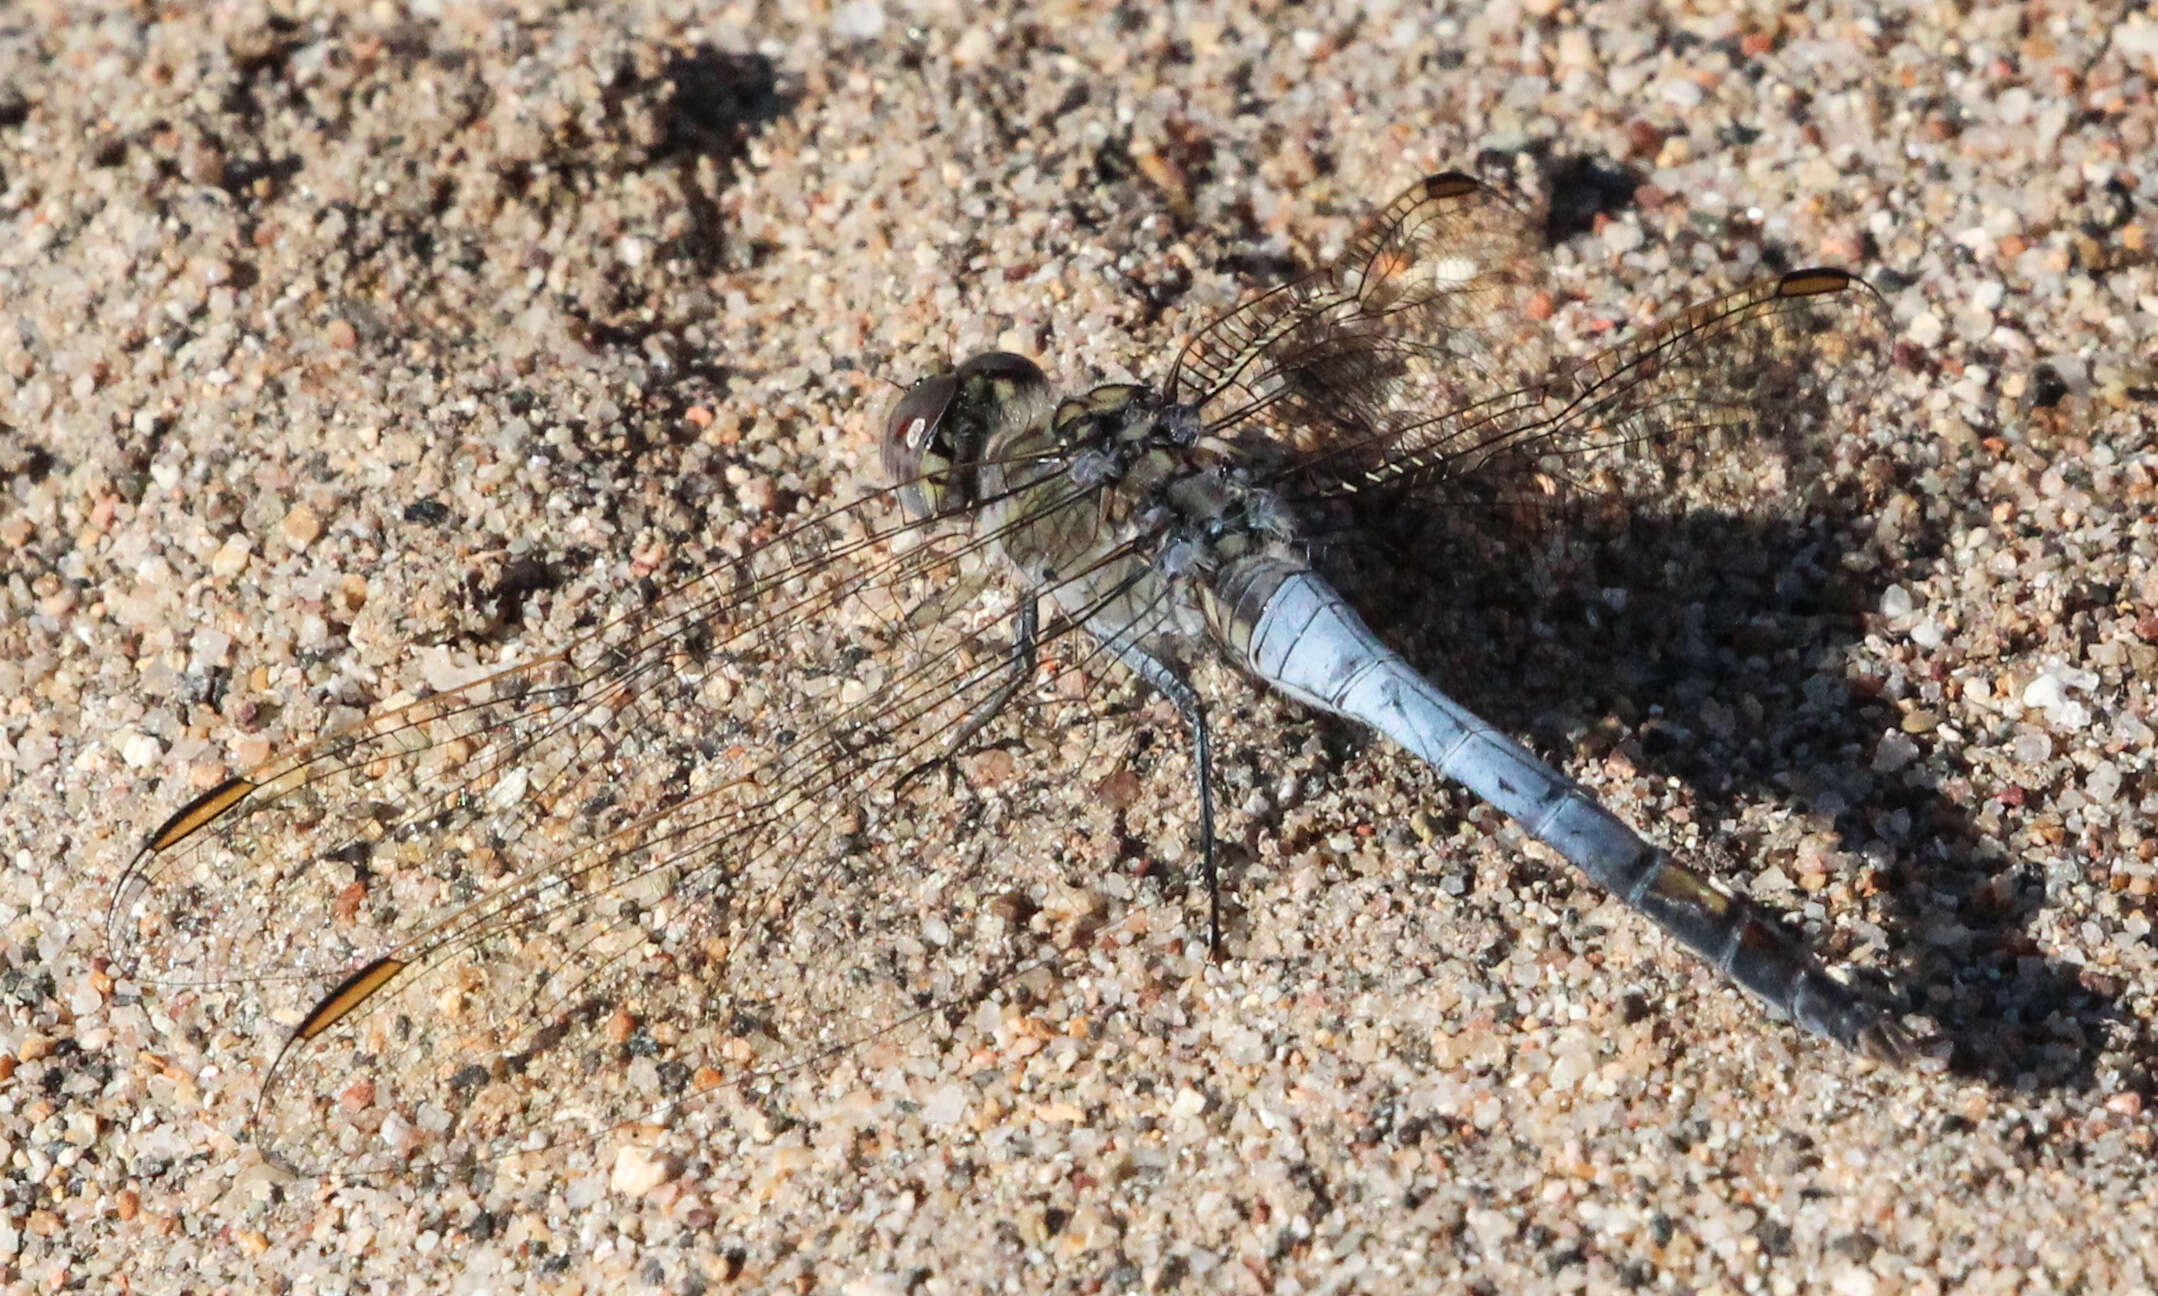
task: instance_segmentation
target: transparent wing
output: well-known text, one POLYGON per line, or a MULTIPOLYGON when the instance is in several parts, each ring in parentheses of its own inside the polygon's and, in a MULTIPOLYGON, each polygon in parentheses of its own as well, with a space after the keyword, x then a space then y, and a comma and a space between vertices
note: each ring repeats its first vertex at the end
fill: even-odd
MULTIPOLYGON (((283 1034, 255 1113, 255 1138, 298 1169, 363 1174, 458 1156, 489 1160, 600 1131, 692 1094, 831 1056, 868 1037, 978 996, 1015 969, 1077 947, 1103 903, 1066 843, 1069 824, 1026 835, 1028 807, 1079 787, 1104 726, 1028 725, 1029 740, 1059 751, 972 769, 977 793, 957 796, 926 771, 1016 680, 1001 584, 955 601, 989 540, 945 519, 910 525, 888 490, 799 527, 556 652, 463 689, 398 706, 204 794, 152 833, 117 888, 109 933, 122 962, 147 981, 215 987, 253 1002, 265 1036, 283 1034)), ((1079 692, 1054 677, 1100 664, 1067 618, 1041 630, 1053 661, 1018 682, 1021 705, 1038 713, 1079 692)), ((1027 508, 1084 511, 1092 500, 1057 479, 1033 490, 1027 508)))
POLYGON ((1211 324, 1188 344, 1167 384, 1172 395, 1205 408, 1211 426, 1257 430, 1293 454, 1314 455, 1339 442, 1365 444, 1400 428, 1406 420, 1473 406, 1543 374, 1545 336, 1531 316, 1530 300, 1544 284, 1540 245, 1523 212, 1489 187, 1466 175, 1450 172, 1429 176, 1398 197, 1330 266, 1255 298, 1211 324))
POLYGON ((1864 398, 1878 381, 1891 336, 1884 304, 1867 283, 1843 270, 1808 268, 1693 306, 1585 361, 1558 363, 1528 304, 1542 282, 1533 233, 1519 210, 1470 177, 1446 172, 1412 186, 1332 267, 1255 299, 1209 328, 1188 347, 1176 375, 1204 397, 1209 430, 1258 438, 1286 459, 1281 486, 1296 497, 1411 491, 1455 503, 1547 499, 1565 487, 1604 481, 1637 449, 1680 444, 1717 429, 1796 434, 1864 398))
POLYGON ((1893 335, 1885 302, 1865 281, 1843 270, 1817 267, 1758 282, 1689 308, 1645 332, 1534 383, 1458 410, 1401 412, 1392 427, 1357 438, 1343 435, 1298 465, 1301 478, 1330 493, 1409 491, 1456 503, 1547 499, 1587 483, 1608 488, 1657 451, 1702 444, 1723 432, 1798 447, 1808 434, 1861 407, 1881 380, 1893 335))

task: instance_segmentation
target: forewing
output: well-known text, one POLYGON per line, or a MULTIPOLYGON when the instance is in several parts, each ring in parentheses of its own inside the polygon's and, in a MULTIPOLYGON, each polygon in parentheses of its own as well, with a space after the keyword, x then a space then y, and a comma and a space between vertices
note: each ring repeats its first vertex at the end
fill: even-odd
POLYGON ((1543 373, 1543 335, 1531 318, 1531 299, 1542 286, 1542 263, 1535 234, 1523 213, 1487 185, 1451 171, 1428 177, 1397 198, 1331 266, 1256 298, 1216 321, 1190 343, 1169 380, 1173 395, 1202 406, 1210 428, 1259 434, 1291 454, 1314 460, 1344 445, 1366 446, 1385 441, 1435 410, 1463 410, 1543 373))
MULTIPOLYGON (((457 1156, 486 1160, 591 1134, 697 1092, 795 1068, 979 994, 1013 971, 1073 945, 1091 908, 1060 850, 1020 839, 1021 810, 1049 789, 1081 787, 1088 749, 1044 755, 1036 771, 955 796, 934 763, 1010 680, 1008 593, 951 606, 987 541, 962 526, 905 524, 887 491, 802 526, 552 654, 462 689, 401 706, 204 794, 152 834, 117 889, 110 931, 123 966, 146 981, 198 985, 253 1001, 263 1036, 283 1035, 254 1116, 255 1136, 297 1169, 362 1174, 457 1156)), ((1045 725, 1031 740, 1054 745, 1099 741, 1100 727, 1045 725)), ((1025 678, 1018 704, 1073 692, 1025 678)), ((1037 507, 1089 503, 1055 486, 1037 507)), ((1051 654, 1071 627, 1044 629, 1051 654)))

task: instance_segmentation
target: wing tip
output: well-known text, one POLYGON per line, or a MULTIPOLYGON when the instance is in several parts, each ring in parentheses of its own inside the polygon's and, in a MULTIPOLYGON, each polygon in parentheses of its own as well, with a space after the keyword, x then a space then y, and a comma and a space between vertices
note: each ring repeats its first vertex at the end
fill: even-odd
POLYGON ((1872 285, 1862 277, 1853 272, 1839 267, 1817 266, 1787 272, 1776 281, 1776 295, 1780 297, 1798 297, 1822 295, 1845 291, 1856 287, 1871 290, 1872 285))
POLYGON ((1428 175, 1421 183, 1422 196, 1427 199, 1458 197, 1487 188, 1484 183, 1463 172, 1449 170, 1428 175))
POLYGON ((165 820, 145 841, 141 853, 154 854, 170 849, 203 827, 219 818, 257 789, 261 785, 243 776, 230 777, 191 800, 165 820))
POLYGON ((325 995, 292 1032, 291 1043, 310 1041, 346 1016, 406 969, 407 961, 385 956, 364 965, 325 995))

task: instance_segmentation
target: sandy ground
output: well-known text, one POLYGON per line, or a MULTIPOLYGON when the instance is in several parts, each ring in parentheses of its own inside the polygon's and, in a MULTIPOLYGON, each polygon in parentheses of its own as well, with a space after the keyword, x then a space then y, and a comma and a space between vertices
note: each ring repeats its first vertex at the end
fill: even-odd
MULTIPOLYGON (((2155 1283, 2153 807, 2158 276, 2148 257, 2158 179, 2158 23, 2090 3, 1676 11, 1626 5, 1148 7, 736 6, 74 6, 32 2, 0 10, 0 1287, 25 1291, 1175 1290, 2140 1291, 2155 1283), (1713 462, 1599 546, 1560 544, 1430 577, 1427 661, 1658 838, 1803 920, 1825 947, 1894 978, 1959 1048, 1944 1073, 1874 1069, 1778 1025, 1409 761, 1221 679, 1238 949, 1217 965, 1165 954, 1118 994, 1078 981, 993 1003, 974 1053, 894 1037, 757 1101, 728 1099, 518 1168, 358 1181, 281 1174, 247 1133, 271 1026, 199 995, 130 981, 105 947, 102 910, 128 853, 175 805, 330 721, 457 670, 535 655, 566 612, 875 483, 874 423, 896 383, 990 345, 1030 353, 1070 383, 1159 373, 1176 340, 1246 291, 1337 250, 1362 216, 1423 173, 1451 166, 1549 196, 1558 335, 1586 341, 1685 298, 1792 265, 1850 264, 1886 293, 1897 344, 1872 407, 1801 466, 1713 462)), ((1124 864, 1189 855, 1174 715, 1138 708, 1143 796, 1119 826, 1124 864)), ((1170 897, 1155 923, 1199 933, 1203 906, 1170 897)))

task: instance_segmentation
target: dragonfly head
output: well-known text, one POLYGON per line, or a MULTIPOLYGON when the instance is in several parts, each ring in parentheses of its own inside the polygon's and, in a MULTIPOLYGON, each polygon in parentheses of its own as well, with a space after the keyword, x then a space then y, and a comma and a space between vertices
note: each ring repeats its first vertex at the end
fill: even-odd
POLYGON ((901 500, 910 515, 920 518, 972 506, 978 498, 977 472, 993 431, 1002 426, 1001 414, 1047 394, 1048 380, 1040 367, 1013 353, 991 352, 972 357, 953 371, 920 380, 895 400, 886 420, 880 455, 887 477, 900 485, 901 500))

